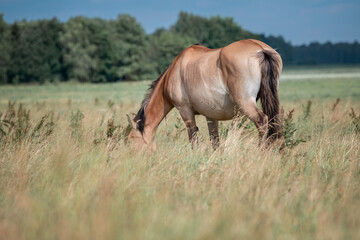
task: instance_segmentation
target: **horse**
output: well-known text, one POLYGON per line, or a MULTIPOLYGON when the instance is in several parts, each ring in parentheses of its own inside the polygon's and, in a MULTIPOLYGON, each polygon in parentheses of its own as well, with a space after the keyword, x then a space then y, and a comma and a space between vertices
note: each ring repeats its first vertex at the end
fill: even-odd
POLYGON ((196 44, 185 49, 178 55, 167 69, 151 84, 138 112, 132 119, 127 115, 131 131, 126 138, 138 148, 149 148, 155 151, 156 147, 154 139, 158 126, 168 113, 175 107, 179 112, 186 126, 189 140, 192 145, 198 142, 197 134, 198 128, 195 121, 195 115, 202 115, 206 117, 212 147, 216 149, 219 145, 218 121, 230 120, 239 114, 245 115, 255 124, 259 134, 259 143, 273 142, 282 136, 279 112, 280 104, 278 94, 279 77, 283 66, 281 57, 275 50, 263 42, 251 39, 234 42, 222 48, 212 49, 196 44), (258 108, 256 102, 260 98, 262 111, 258 108))

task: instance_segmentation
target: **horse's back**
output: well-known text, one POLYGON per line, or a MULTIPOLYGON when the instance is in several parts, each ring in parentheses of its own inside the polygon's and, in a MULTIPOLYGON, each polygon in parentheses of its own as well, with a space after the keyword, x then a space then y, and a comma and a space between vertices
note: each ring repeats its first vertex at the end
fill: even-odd
POLYGON ((197 45, 192 46, 186 49, 176 58, 171 67, 172 76, 169 80, 169 95, 175 107, 180 108, 190 108, 195 112, 217 120, 224 120, 231 119, 234 115, 234 98, 255 99, 259 91, 261 75, 259 61, 256 54, 263 49, 272 49, 271 47, 257 40, 242 40, 218 49, 211 49, 197 45))

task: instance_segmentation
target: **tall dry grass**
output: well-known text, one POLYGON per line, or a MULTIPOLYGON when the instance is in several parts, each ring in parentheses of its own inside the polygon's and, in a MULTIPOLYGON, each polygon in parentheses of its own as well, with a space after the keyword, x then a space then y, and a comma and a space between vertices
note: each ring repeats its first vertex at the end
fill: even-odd
POLYGON ((131 101, 109 103, 100 99, 89 102, 72 102, 64 99, 52 103, 42 102, 27 102, 19 112, 19 103, 14 105, 13 125, 6 124, 6 112, 12 111, 10 106, 2 105, 1 125, 4 131, 0 139, 0 239, 360 239, 360 133, 353 122, 360 112, 360 103, 352 100, 313 100, 309 106, 307 101, 295 102, 282 102, 286 112, 295 108, 289 129, 294 133, 287 138, 299 144, 290 145, 281 153, 275 150, 259 150, 256 129, 249 121, 225 122, 220 125, 221 147, 213 152, 208 139, 205 120, 199 116, 200 139, 198 147, 193 150, 187 142, 186 132, 177 112, 173 111, 160 126, 156 139, 158 150, 152 154, 132 152, 125 144, 124 137, 127 131, 125 113, 136 111, 138 106, 131 101), (21 124, 27 128, 19 138, 14 137, 21 124), (30 110, 28 120, 22 119, 25 110, 30 110), (350 117, 351 109, 354 108, 355 118, 350 117))

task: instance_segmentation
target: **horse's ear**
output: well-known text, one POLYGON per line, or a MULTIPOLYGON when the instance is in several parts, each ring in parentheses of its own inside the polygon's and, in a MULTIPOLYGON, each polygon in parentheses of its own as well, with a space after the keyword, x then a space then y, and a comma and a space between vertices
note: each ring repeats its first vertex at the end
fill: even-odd
POLYGON ((126 113, 127 119, 128 121, 130 126, 134 129, 138 128, 137 127, 137 125, 135 121, 131 119, 129 115, 127 114, 126 113))

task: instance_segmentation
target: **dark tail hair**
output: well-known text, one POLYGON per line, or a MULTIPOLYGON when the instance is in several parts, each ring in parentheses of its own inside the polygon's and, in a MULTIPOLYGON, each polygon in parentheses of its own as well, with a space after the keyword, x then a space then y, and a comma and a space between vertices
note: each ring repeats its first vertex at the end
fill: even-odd
POLYGON ((281 137, 282 133, 281 126, 281 122, 279 114, 280 110, 280 106, 278 92, 278 85, 281 69, 282 71, 282 61, 280 56, 275 50, 269 49, 264 49, 257 54, 259 59, 261 70, 261 82, 260 89, 258 97, 260 98, 263 112, 268 116, 269 122, 269 127, 267 137, 273 139, 281 137))

